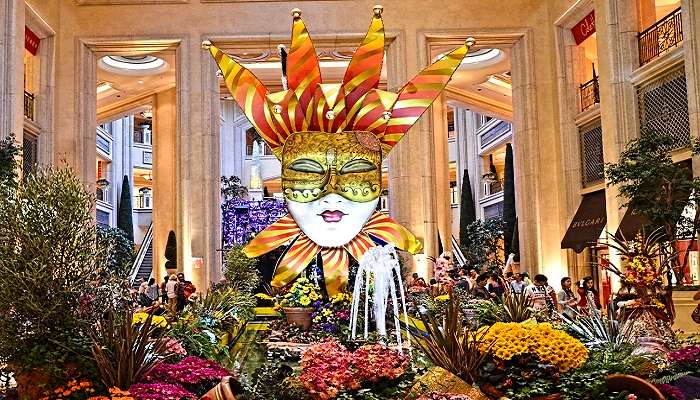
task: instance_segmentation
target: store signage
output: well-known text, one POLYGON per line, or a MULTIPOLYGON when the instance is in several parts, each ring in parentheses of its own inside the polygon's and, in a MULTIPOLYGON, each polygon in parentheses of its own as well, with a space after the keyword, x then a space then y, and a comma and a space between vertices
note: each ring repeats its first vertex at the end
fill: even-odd
POLYGON ((27 27, 25 25, 25 47, 32 55, 36 55, 39 47, 40 41, 39 37, 27 27))
POLYGON ((595 15, 593 10, 588 15, 574 26, 571 30, 575 40, 577 46, 579 45, 594 33, 596 32, 595 21, 595 15))

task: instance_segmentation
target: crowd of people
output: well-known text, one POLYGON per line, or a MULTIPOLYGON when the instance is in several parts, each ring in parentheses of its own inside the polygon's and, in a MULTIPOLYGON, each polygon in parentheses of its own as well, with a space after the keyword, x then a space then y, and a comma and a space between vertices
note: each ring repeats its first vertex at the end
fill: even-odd
POLYGON ((571 317, 580 314, 600 313, 601 307, 600 296, 595 287, 593 278, 588 276, 576 282, 575 289, 571 277, 563 277, 560 282, 560 290, 556 291, 544 274, 538 274, 531 278, 527 272, 521 272, 514 269, 512 264, 508 263, 505 268, 496 268, 496 272, 489 271, 488 265, 481 268, 467 267, 459 268, 455 267, 449 254, 444 253, 435 261, 434 276, 429 282, 414 272, 408 283, 408 293, 430 291, 435 294, 443 293, 449 288, 457 288, 467 291, 474 299, 502 302, 504 295, 509 294, 524 295, 531 299, 532 306, 535 310, 548 313, 553 316, 559 314, 565 314, 571 317))
POLYGON ((144 278, 140 279, 139 286, 134 292, 134 302, 136 307, 144 311, 153 312, 157 310, 161 310, 171 315, 175 315, 183 310, 188 301, 192 301, 196 291, 195 285, 190 281, 185 279, 185 276, 183 272, 176 274, 166 275, 162 283, 158 284, 154 278, 150 278, 147 282, 144 278))

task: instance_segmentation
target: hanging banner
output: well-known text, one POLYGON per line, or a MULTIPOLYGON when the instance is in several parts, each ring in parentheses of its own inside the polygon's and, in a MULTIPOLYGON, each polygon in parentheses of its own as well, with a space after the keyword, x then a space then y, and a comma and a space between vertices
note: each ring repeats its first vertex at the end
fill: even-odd
POLYGON ((571 30, 575 40, 577 46, 579 45, 594 33, 596 32, 595 21, 595 15, 593 10, 588 15, 574 26, 571 30))
POLYGON ((40 42, 39 37, 27 27, 25 25, 25 49, 29 51, 34 57, 37 53, 40 42))

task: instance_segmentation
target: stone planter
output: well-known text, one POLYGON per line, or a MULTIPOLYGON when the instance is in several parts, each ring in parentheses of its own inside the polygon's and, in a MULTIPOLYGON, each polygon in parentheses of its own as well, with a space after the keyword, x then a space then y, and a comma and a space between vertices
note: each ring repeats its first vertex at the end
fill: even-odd
POLYGON ((200 400, 236 400, 235 394, 239 394, 235 384, 232 377, 228 376, 223 378, 221 382, 217 386, 213 388, 202 397, 201 396, 200 400))
POLYGON ((627 390, 641 397, 653 400, 664 400, 664 397, 660 391, 651 383, 641 378, 635 376, 622 374, 607 375, 606 380, 609 390, 616 391, 622 391, 627 390))
POLYGON ((283 309, 288 323, 295 325, 304 331, 308 330, 311 326, 312 322, 312 314, 314 310, 313 308, 293 307, 285 307, 283 309))

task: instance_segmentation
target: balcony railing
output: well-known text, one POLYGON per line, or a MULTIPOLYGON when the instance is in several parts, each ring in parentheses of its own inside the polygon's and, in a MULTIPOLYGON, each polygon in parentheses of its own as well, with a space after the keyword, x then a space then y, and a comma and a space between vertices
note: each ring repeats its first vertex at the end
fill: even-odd
POLYGON ((102 201, 103 202, 110 203, 111 200, 109 188, 107 187, 102 188, 97 186, 96 191, 96 200, 102 201))
POLYGON ((33 94, 26 91, 24 91, 24 116, 29 119, 33 121, 34 119, 34 102, 35 98, 33 94))
POLYGON ((580 85, 580 90, 581 112, 585 111, 589 109, 600 102, 599 91, 599 86, 598 77, 594 76, 591 80, 580 85))
POLYGON ((644 65, 673 48, 678 46, 683 40, 683 36, 681 12, 680 7, 675 10, 642 32, 638 34, 639 49, 640 65, 644 65))
POLYGON ((498 180, 494 181, 488 181, 484 182, 483 188, 484 190, 484 196, 488 196, 499 193, 503 191, 503 180, 498 180))

